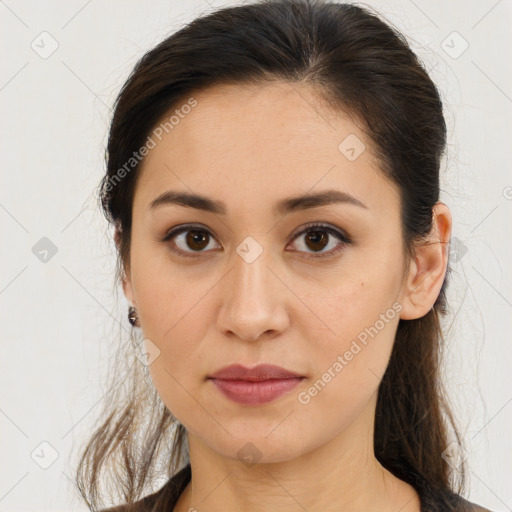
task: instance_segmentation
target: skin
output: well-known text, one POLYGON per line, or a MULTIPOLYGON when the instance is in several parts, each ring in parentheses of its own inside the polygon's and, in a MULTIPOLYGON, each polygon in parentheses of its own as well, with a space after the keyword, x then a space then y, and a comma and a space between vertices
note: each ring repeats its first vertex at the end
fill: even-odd
POLYGON ((137 309, 143 335, 161 351, 149 368, 155 387, 166 406, 187 429, 193 477, 174 510, 293 512, 340 511, 419 512, 421 503, 415 490, 383 468, 373 454, 373 435, 377 390, 390 356, 399 319, 421 318, 431 309, 441 289, 446 270, 452 215, 441 201, 434 206, 434 225, 429 243, 418 247, 415 257, 406 263, 401 248, 400 199, 398 189, 383 176, 374 160, 371 143, 350 117, 327 110, 313 90, 302 85, 277 82, 263 86, 221 85, 195 95, 198 104, 144 159, 134 198, 131 255, 125 265, 124 294, 137 309), (306 376, 298 387, 270 403, 256 406, 239 405, 223 396, 206 376, 235 361, 250 367, 265 361, 306 376), (298 395, 318 380, 365 328, 371 326, 398 301, 402 308, 307 405, 299 402, 298 395), (282 198, 332 188, 351 193, 366 204, 367 209, 348 204, 333 204, 276 217, 272 213, 273 204, 282 198), (227 216, 167 204, 150 212, 148 204, 166 190, 195 192, 226 203, 227 216), (321 222, 348 234, 353 242, 331 256, 310 259, 306 256, 335 251, 340 241, 330 234, 328 247, 308 243, 307 234, 292 236, 309 222, 321 222), (186 233, 162 244, 161 240, 171 228, 187 223, 199 224, 207 241, 200 246, 186 244, 186 233), (367 148, 352 162, 337 147, 350 134, 355 134, 367 148), (262 253, 250 264, 235 251, 248 235, 262 247, 262 253), (260 458, 251 466, 236 453, 249 442, 257 448, 260 458), (174 246, 197 256, 179 256, 170 249, 174 246))

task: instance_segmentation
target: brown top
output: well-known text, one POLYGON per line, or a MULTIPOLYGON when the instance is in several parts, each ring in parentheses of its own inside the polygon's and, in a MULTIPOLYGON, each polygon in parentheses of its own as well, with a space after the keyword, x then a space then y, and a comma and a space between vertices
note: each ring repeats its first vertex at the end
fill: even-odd
MULTIPOLYGON (((189 463, 166 483, 161 489, 150 495, 138 501, 133 506, 123 505, 111 508, 105 509, 99 512, 152 512, 156 504, 160 510, 172 512, 181 494, 190 481, 191 477, 191 468, 189 463), (170 498, 166 499, 164 490, 172 489, 170 498)), ((491 511, 476 504, 468 501, 459 495, 452 492, 435 490, 421 491, 418 490, 421 506, 421 512, 491 512, 491 511)))

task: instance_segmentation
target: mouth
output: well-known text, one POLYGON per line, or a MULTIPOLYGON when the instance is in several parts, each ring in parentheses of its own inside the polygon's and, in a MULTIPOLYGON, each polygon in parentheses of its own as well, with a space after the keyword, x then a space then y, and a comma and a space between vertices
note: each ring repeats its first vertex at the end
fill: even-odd
POLYGON ((304 376, 287 378, 259 380, 250 380, 230 379, 208 378, 224 396, 234 402, 246 405, 259 405, 271 402, 284 395, 294 389, 298 384, 304 380, 304 376))
POLYGON ((302 378, 304 376, 281 367, 271 364, 260 364, 252 368, 248 368, 239 364, 232 364, 221 369, 209 376, 209 378, 218 379, 231 380, 260 381, 272 379, 279 379, 302 378))

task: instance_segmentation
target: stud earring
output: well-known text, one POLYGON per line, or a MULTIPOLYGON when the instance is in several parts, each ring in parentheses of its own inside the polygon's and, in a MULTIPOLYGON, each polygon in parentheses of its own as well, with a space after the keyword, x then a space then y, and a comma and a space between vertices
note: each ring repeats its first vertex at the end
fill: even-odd
POLYGON ((136 308, 132 306, 130 306, 128 313, 128 319, 131 325, 139 327, 140 326, 139 319, 138 317, 136 308))

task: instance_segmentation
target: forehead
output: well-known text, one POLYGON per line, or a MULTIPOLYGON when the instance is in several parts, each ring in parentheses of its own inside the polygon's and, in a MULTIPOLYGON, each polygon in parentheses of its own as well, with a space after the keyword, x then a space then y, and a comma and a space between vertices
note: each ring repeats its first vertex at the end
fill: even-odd
POLYGON ((164 120, 178 110, 177 122, 163 134, 142 162, 135 200, 141 206, 146 205, 166 189, 180 190, 199 193, 222 199, 229 204, 233 199, 257 196, 260 201, 273 201, 284 196, 304 193, 314 188, 339 188, 360 197, 367 196, 365 202, 382 201, 382 187, 390 189, 386 193, 397 196, 394 188, 379 171, 371 149, 371 142, 349 115, 328 109, 314 90, 303 85, 278 82, 260 86, 250 85, 221 85, 190 95, 196 102, 194 107, 180 110, 180 104, 175 105, 172 111, 164 116, 164 120), (347 158, 345 140, 360 153, 355 159, 347 158))

